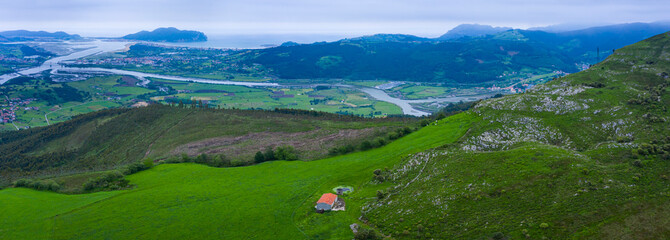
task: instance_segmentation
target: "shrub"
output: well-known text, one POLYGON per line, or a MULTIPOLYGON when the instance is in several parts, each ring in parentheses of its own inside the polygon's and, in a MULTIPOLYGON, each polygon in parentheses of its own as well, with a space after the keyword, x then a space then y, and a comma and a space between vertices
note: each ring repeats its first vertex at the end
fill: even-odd
POLYGON ((36 180, 24 179, 20 179, 13 183, 14 187, 20 187, 31 188, 36 190, 45 191, 52 191, 56 192, 60 190, 61 186, 59 184, 52 180, 36 180))
POLYGON ((377 169, 373 171, 373 174, 375 175, 379 175, 383 172, 382 171, 381 169, 377 169))
POLYGON ((123 170, 123 174, 128 175, 136 173, 150 168, 144 163, 138 162, 137 163, 133 163, 126 166, 123 170))
POLYGON ((260 163, 265 161, 265 155, 260 151, 258 151, 255 155, 254 160, 256 163, 260 163))
POLYGON ((492 239, 497 240, 502 240, 506 239, 504 234, 501 232, 496 232, 492 235, 492 239))
POLYGON ((228 158, 223 155, 218 155, 211 159, 210 160, 208 166, 219 167, 226 167, 231 165, 231 161, 228 158))
POLYGON ((633 166, 640 168, 644 167, 643 166, 640 160, 636 160, 633 162, 633 166))
POLYGON ((264 155, 265 161, 269 161, 276 160, 275 156, 275 152, 273 151, 272 147, 268 147, 265 152, 264 155))
POLYGON ((194 162, 196 163, 203 164, 207 164, 208 162, 208 157, 205 153, 199 155, 195 158, 194 162))
POLYGON ((182 159, 181 163, 182 162, 190 162, 191 160, 189 156, 185 153, 182 153, 181 157, 182 159))
POLYGON ((540 228, 545 229, 549 227, 549 224, 545 223, 541 223, 539 226, 540 228))
POLYGON ((297 152, 293 146, 288 145, 286 146, 278 147, 275 153, 275 158, 278 160, 296 160, 298 159, 297 152))
MULTIPOLYGON (((127 186, 128 182, 124 177, 123 173, 116 171, 112 171, 114 172, 109 172, 102 175, 96 178, 89 180, 82 185, 83 189, 88 192, 96 190, 115 190, 127 186)), ((138 165, 143 165, 142 163, 138 165)))
POLYGON ((378 189, 376 196, 377 194, 377 199, 380 200, 386 197, 386 195, 383 191, 379 190, 378 189))
POLYGON ((181 163, 182 161, 183 160, 175 156, 172 156, 170 157, 165 160, 164 159, 164 163, 181 163))
POLYGON ((372 149, 373 147, 373 145, 368 141, 366 140, 362 142, 360 146, 360 150, 364 151, 367 150, 372 149))
POLYGON ((383 138, 379 137, 375 139, 373 145, 375 145, 375 147, 379 147, 383 146, 387 144, 387 141, 383 138))
POLYGON ((149 158, 145 159, 144 158, 143 164, 144 164, 146 169, 148 169, 152 167, 153 167, 154 164, 153 159, 149 158))
POLYGON ((389 132, 388 138, 392 140, 398 139, 400 137, 398 133, 396 132, 391 132, 390 134, 389 132))
POLYGON ((371 240, 382 239, 382 236, 378 233, 373 230, 366 228, 360 227, 354 236, 354 239, 359 240, 371 240))

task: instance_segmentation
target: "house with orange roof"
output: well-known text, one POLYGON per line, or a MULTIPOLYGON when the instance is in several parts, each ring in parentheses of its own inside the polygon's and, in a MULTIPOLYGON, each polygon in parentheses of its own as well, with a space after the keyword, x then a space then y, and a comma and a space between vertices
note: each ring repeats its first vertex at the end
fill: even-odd
POLYGON ((333 206, 337 201, 338 200, 338 196, 332 193, 326 193, 321 196, 321 197, 317 202, 316 206, 315 207, 317 212, 323 213, 323 212, 332 210, 333 206))

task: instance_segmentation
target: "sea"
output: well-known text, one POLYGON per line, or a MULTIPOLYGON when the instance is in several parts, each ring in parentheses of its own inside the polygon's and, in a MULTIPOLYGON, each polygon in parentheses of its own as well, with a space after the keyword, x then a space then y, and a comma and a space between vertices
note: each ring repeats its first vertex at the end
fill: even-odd
POLYGON ((246 34, 242 35, 208 35, 208 41, 204 42, 169 43, 161 42, 157 44, 179 46, 203 48, 215 48, 238 49, 257 49, 278 46, 285 42, 291 41, 302 44, 308 44, 318 42, 331 42, 347 38, 357 37, 359 35, 333 34, 246 34))

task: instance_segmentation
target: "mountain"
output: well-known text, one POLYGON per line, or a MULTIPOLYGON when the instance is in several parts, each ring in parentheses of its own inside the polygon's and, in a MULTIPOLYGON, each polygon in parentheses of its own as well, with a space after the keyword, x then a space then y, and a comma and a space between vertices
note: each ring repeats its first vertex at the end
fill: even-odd
POLYGON ((0 36, 1 36, 12 41, 19 41, 42 40, 47 40, 51 39, 56 40, 78 40, 82 37, 74 33, 73 35, 61 31, 50 33, 51 32, 41 31, 16 30, 12 31, 6 31, 0 32, 0 36))
POLYGON ((590 24, 574 23, 562 23, 564 24, 559 24, 540 27, 532 27, 525 30, 534 31, 541 31, 553 33, 572 31, 584 29, 594 27, 599 25, 590 24))
POLYGON ((400 239, 428 238, 481 239, 543 239, 547 237, 558 239, 667 239, 670 235, 670 226, 663 222, 650 222, 644 219, 665 219, 670 217, 669 185, 670 163, 669 113, 667 107, 670 102, 670 61, 667 57, 670 52, 670 31, 617 50, 604 61, 587 70, 548 82, 524 93, 479 102, 468 114, 476 120, 468 132, 454 144, 415 155, 382 175, 383 199, 363 206, 365 219, 382 233, 400 239))
POLYGON ((260 64, 272 70, 272 74, 279 78, 290 79, 379 79, 399 81, 433 82, 448 84, 494 84, 507 79, 500 75, 516 74, 522 77, 530 75, 541 75, 556 71, 570 73, 579 71, 578 65, 596 63, 611 54, 613 50, 669 30, 670 26, 656 23, 636 23, 630 24, 606 26, 559 33, 513 29, 475 38, 463 38, 451 41, 435 41, 410 35, 388 34, 381 34, 326 43, 306 44, 250 51, 245 58, 248 64, 260 64))
POLYGON ((436 39, 441 40, 449 40, 456 39, 464 37, 478 37, 487 35, 491 35, 513 29, 512 28, 506 27, 493 27, 489 25, 471 24, 462 24, 450 30, 436 39))
POLYGON ((374 34, 376 35, 364 36, 355 38, 347 39, 342 40, 342 42, 348 42, 346 41, 356 42, 360 41, 369 42, 426 42, 431 42, 435 40, 419 37, 413 35, 399 34, 374 34))
POLYGON ((146 41, 161 42, 200 42, 207 41, 207 37, 204 33, 196 31, 186 30, 180 30, 173 27, 167 28, 158 28, 150 32, 148 31, 142 31, 122 37, 123 39, 136 40, 146 41))
POLYGON ((331 79, 335 78, 354 79, 382 79, 403 81, 436 82, 449 84, 495 82, 504 71, 510 72, 547 67, 568 72, 577 71, 573 60, 562 54, 560 50, 540 43, 511 40, 485 39, 475 39, 470 41, 448 42, 398 41, 371 41, 369 37, 359 39, 348 39, 336 42, 313 44, 303 44, 298 46, 262 49, 248 53, 246 60, 249 64, 260 64, 272 70, 273 74, 285 79, 331 79))

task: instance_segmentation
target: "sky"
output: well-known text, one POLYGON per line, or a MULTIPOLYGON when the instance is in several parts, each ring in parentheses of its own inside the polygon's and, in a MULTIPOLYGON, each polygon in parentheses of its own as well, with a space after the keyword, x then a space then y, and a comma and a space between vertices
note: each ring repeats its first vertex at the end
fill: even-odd
POLYGON ((170 26, 185 29, 202 31, 209 35, 238 34, 320 34, 361 35, 379 33, 401 33, 429 37, 435 37, 462 23, 473 23, 522 28, 568 23, 589 26, 633 22, 649 22, 670 20, 670 5, 666 0, 431 0, 196 0, 0 0, 0 30, 26 29, 31 30, 64 31, 84 36, 115 37, 138 31, 170 26))

